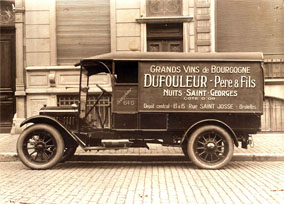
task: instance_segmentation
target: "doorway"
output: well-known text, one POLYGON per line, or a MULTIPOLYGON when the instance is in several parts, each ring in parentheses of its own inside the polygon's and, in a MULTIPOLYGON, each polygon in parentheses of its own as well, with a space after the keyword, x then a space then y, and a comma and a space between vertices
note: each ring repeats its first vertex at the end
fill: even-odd
POLYGON ((150 52, 182 52, 183 50, 183 24, 181 23, 166 23, 162 24, 147 24, 147 51, 150 52))
POLYGON ((1 27, 0 32, 1 37, 0 40, 0 49, 1 53, 0 62, 0 116, 0 133, 6 133, 10 132, 12 126, 13 118, 15 111, 15 53, 15 27, 1 27))

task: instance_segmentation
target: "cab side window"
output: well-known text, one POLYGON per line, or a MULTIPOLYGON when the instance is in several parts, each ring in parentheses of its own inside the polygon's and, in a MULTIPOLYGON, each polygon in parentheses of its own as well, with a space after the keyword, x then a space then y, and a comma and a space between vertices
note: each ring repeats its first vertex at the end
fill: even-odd
POLYGON ((138 83, 138 62, 136 61, 118 61, 120 62, 115 62, 115 73, 114 73, 117 77, 116 83, 138 83))

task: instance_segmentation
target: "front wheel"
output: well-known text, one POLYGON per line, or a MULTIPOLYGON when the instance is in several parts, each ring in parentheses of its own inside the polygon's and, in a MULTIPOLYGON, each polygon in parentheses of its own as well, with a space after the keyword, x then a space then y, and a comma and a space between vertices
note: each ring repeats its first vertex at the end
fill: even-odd
POLYGON ((215 125, 204 126, 199 128, 192 133, 189 139, 187 147, 188 155, 192 162, 197 166, 201 168, 208 169, 218 169, 224 167, 231 159, 233 155, 234 147, 233 141, 230 135, 227 131, 220 127, 215 125))
POLYGON ((49 125, 45 124, 36 124, 27 128, 19 137, 17 143, 17 152, 19 157, 23 164, 32 169, 48 169, 56 165, 62 158, 64 150, 64 142, 60 134, 56 129, 49 125))

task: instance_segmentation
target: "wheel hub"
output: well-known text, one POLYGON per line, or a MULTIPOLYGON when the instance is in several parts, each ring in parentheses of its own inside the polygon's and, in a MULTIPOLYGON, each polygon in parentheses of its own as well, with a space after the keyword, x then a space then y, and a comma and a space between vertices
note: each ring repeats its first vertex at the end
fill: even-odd
POLYGON ((43 152, 46 148, 46 147, 45 143, 41 142, 38 142, 35 146, 35 150, 39 152, 43 152))
POLYGON ((212 149, 214 149, 216 147, 215 143, 211 142, 207 143, 207 148, 212 149))

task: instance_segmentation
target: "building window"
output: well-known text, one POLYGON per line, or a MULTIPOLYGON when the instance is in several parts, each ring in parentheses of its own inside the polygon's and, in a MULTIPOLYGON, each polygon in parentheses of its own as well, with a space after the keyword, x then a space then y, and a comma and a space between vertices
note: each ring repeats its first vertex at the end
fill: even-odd
POLYGON ((15 16, 13 10, 13 6, 15 3, 15 1, 13 0, 2 0, 0 3, 0 26, 4 26, 2 27, 9 26, 15 26, 15 16))
POLYGON ((165 23, 161 24, 147 24, 147 51, 150 52, 182 52, 183 50, 183 24, 181 23, 174 23, 170 24, 165 23))
POLYGON ((56 0, 56 24, 57 46, 57 61, 59 65, 66 64, 73 64, 77 62, 82 58, 88 57, 109 52, 110 52, 110 0, 97 0, 93 1, 87 0, 78 0, 74 1, 66 0, 56 0))
POLYGON ((182 15, 182 0, 147 0, 146 4, 147 6, 147 11, 146 9, 147 15, 148 17, 159 16, 178 16, 182 15))

